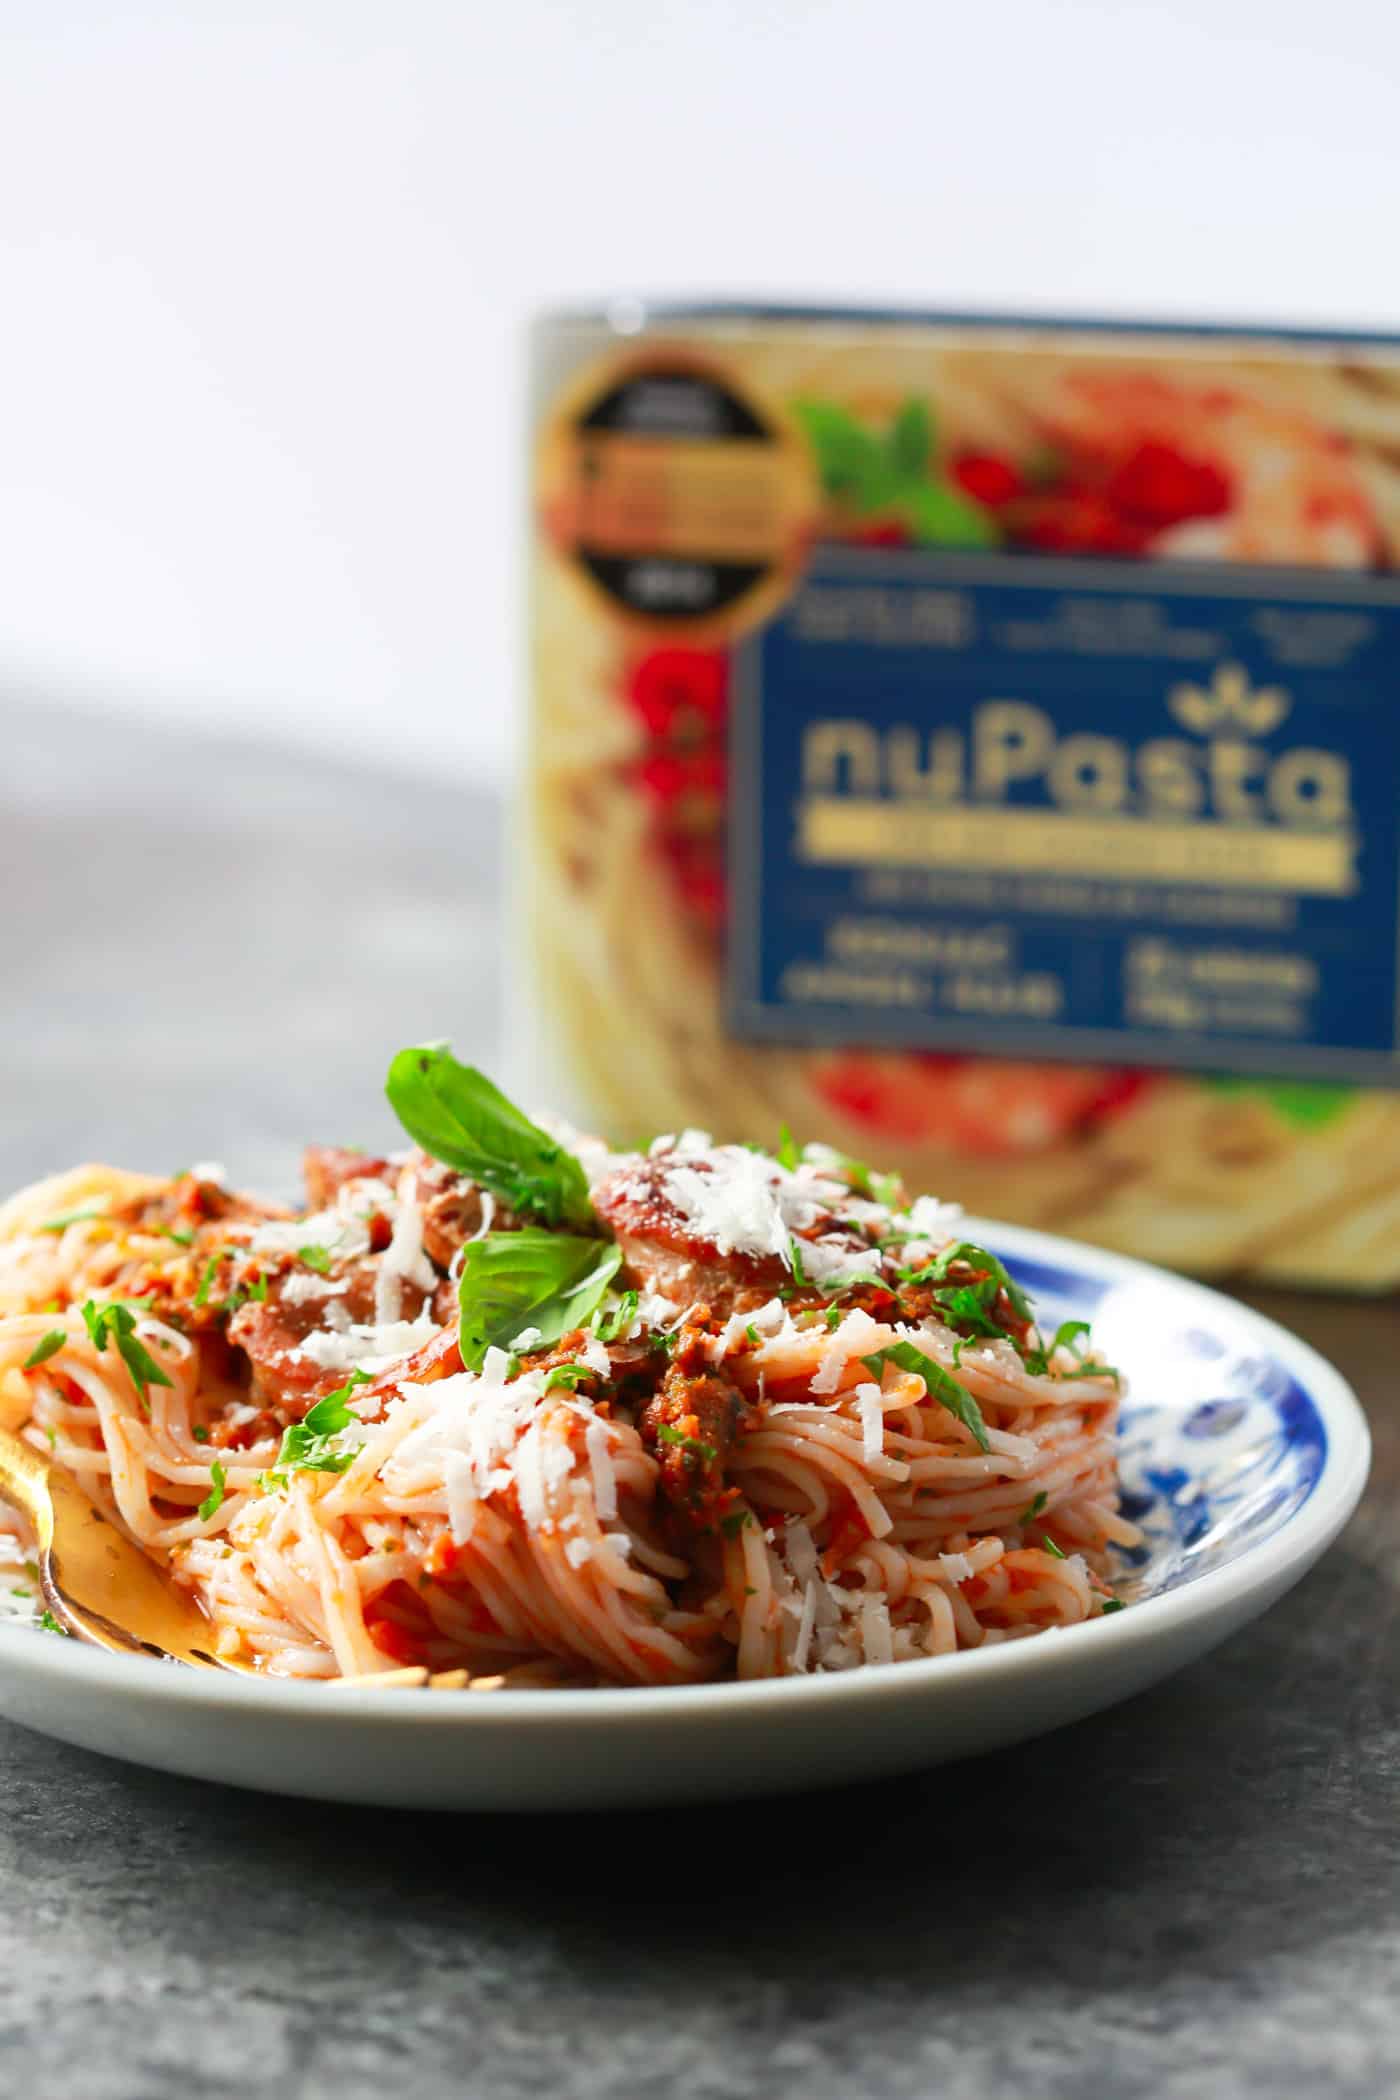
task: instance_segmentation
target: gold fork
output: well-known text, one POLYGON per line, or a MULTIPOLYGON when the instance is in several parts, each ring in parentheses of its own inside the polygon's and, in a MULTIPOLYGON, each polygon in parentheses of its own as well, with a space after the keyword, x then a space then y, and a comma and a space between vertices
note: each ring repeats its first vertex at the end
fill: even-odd
POLYGON ((23 1514, 35 1538, 40 1585, 46 1606, 66 1633, 107 1650, 169 1658, 203 1669, 246 1670, 248 1665, 227 1660, 214 1653, 209 1623, 193 1600, 181 1590, 87 1498, 71 1475, 9 1432, 0 1430, 0 1499, 23 1514))
MULTIPOLYGON (((252 1674, 252 1665, 218 1655, 213 1648, 209 1623, 192 1598, 180 1589, 86 1497, 71 1474, 9 1432, 0 1430, 0 1499, 24 1516, 35 1539, 39 1581, 46 1606, 66 1633, 106 1650, 172 1659, 194 1667, 252 1674)), ((338 1681, 374 1689, 496 1689, 500 1678, 471 1677, 465 1670, 431 1673, 426 1668, 393 1670, 338 1681)))

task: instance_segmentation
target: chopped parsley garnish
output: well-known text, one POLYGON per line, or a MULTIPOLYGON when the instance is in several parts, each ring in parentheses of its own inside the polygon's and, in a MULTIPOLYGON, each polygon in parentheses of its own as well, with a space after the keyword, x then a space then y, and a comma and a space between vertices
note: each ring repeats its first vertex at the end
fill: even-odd
POLYGON ((762 1347, 762 1338, 757 1328, 753 1323, 749 1321, 744 1328, 745 1336, 752 1348, 762 1347))
POLYGON ((1126 1607, 1123 1599, 1111 1598, 1101 1602, 1100 1609, 1100 1615, 1106 1615, 1122 1611, 1126 1607))
POLYGON ((808 1280, 803 1263, 798 1240, 790 1235, 789 1240, 790 1261, 794 1284, 799 1287, 805 1287, 808 1280))
POLYGON ((593 1332, 600 1341, 607 1343, 618 1340, 629 1331, 637 1316, 639 1297, 637 1290, 629 1289, 621 1294, 614 1306, 607 1309, 601 1308, 594 1313, 590 1324, 593 1332))
POLYGON ((46 1233, 59 1234, 73 1224, 97 1219, 106 1216, 105 1206, 100 1205, 90 1205, 54 1217, 40 1224, 38 1230, 46 1233))
POLYGON ((1048 1495, 1046 1491, 1040 1491, 1021 1513, 1016 1520, 1019 1525, 1023 1526, 1041 1514, 1048 1504, 1048 1495))
POLYGON ((729 1511, 723 1516, 720 1523, 720 1528, 724 1537, 731 1540, 737 1538, 745 1527, 751 1520, 751 1513, 748 1509, 740 1508, 729 1511))
POLYGON ((26 1371, 38 1368, 56 1354, 64 1345, 67 1339, 66 1329, 59 1328, 49 1331, 39 1340, 24 1362, 21 1368, 26 1371))
POLYGON ((223 1462, 216 1458, 210 1467, 211 1489, 209 1495, 199 1504, 198 1513, 201 1520, 206 1522, 218 1512, 225 1498, 226 1472, 223 1462))
POLYGON ((942 1250, 931 1262, 919 1268, 901 1272, 901 1280, 910 1283, 943 1284, 952 1281, 949 1271, 956 1266, 962 1265, 995 1282, 1005 1294, 1018 1320, 1029 1324, 1032 1318, 1032 1308, 1024 1290, 1016 1283, 1000 1260, 986 1249, 967 1241, 959 1241, 942 1250))
POLYGON ((507 1348, 529 1328, 538 1331, 532 1347, 545 1347, 587 1322, 598 1307, 623 1258, 618 1244, 535 1227, 490 1234, 467 1244, 459 1285, 460 1345, 465 1367, 480 1372, 489 1348, 507 1348))
POLYGON ((833 1331, 840 1323, 844 1316, 841 1307, 834 1303, 826 1307, 824 1315, 825 1325, 828 1331, 833 1331))
POLYGON ((192 1232, 182 1231, 169 1227, 161 1226, 156 1228, 157 1235, 165 1238, 185 1248, 191 1248, 194 1242, 194 1236, 192 1232))
POLYGON ((339 1474, 347 1470, 357 1456, 359 1447, 336 1446, 331 1440, 360 1420, 347 1402, 350 1394, 358 1387, 372 1382, 368 1373, 355 1368, 343 1385, 313 1405, 301 1423, 286 1428, 274 1467, 261 1477, 264 1487, 284 1487, 292 1474, 301 1471, 339 1474))
POLYGON ((928 1395, 941 1403, 966 1427, 984 1453, 991 1449, 980 1408, 971 1393, 941 1365, 909 1342, 899 1342, 862 1360, 878 1380, 889 1363, 923 1379, 928 1395))
POLYGON ((88 1334, 99 1353, 105 1352, 110 1339, 126 1367, 143 1406, 147 1405, 149 1385, 171 1387, 173 1382, 137 1337, 135 1311, 147 1309, 149 1301, 113 1301, 100 1307, 89 1299, 81 1309, 88 1334))
POLYGON ((297 1257, 305 1265, 320 1274, 325 1275, 330 1271, 332 1257, 330 1250, 322 1245, 313 1244, 300 1247, 297 1251, 297 1257))
POLYGON ((971 1334, 964 1339, 976 1337, 1004 1338, 1005 1331, 992 1315, 992 1309, 1001 1289, 999 1282, 993 1277, 971 1284, 957 1284, 935 1288, 932 1294, 944 1323, 971 1329, 971 1334))
POLYGON ((213 1282, 225 1253, 221 1252, 209 1258, 206 1264, 193 1300, 194 1308, 201 1309, 207 1304, 213 1282))
POLYGON ((457 1061, 443 1042, 402 1049, 392 1060, 386 1082, 387 1097, 401 1123, 423 1150, 492 1192, 514 1210, 534 1214, 553 1226, 590 1227, 594 1221, 586 1176, 577 1159, 561 1143, 531 1121, 482 1073, 457 1061))
POLYGON ((37 1622, 39 1627, 44 1631, 64 1637, 68 1637, 68 1631, 47 1607, 40 1615, 37 1622))
POLYGON ((588 1366, 577 1364, 563 1364, 552 1367, 546 1381, 545 1392, 560 1387, 573 1391, 585 1380, 595 1375, 588 1366))
MULTIPOLYGON (((1041 1348, 1027 1351, 1025 1359, 1027 1369, 1036 1375, 1045 1375, 1054 1357, 1061 1347, 1069 1348, 1082 1337, 1088 1337, 1090 1333, 1089 1323, 1081 1320, 1067 1320, 1059 1326, 1050 1342, 1041 1348)), ((1072 1350, 1074 1354, 1082 1358, 1083 1350, 1072 1350)))
POLYGON ((837 1154, 833 1162, 834 1170, 860 1195, 890 1210, 894 1209, 902 1192, 902 1185, 899 1175, 880 1173, 862 1162, 844 1154, 837 1154))
POLYGON ((788 1126, 784 1123, 780 1126, 778 1146, 774 1155, 779 1165, 789 1171, 793 1171, 800 1165, 802 1155, 788 1126))
POLYGON ((1039 1543, 1043 1550, 1055 1558, 1064 1559, 1068 1557, 1064 1550, 1048 1534, 1041 1532, 1039 1543))
POLYGON ((672 1423, 663 1422, 658 1427, 658 1439, 669 1445, 681 1447, 684 1460, 704 1463, 713 1463, 719 1455, 715 1446, 687 1434, 672 1423))
POLYGON ((202 1444, 208 1442, 210 1433, 206 1425, 200 1424, 194 1426, 191 1433, 194 1441, 202 1444))
POLYGON ((251 1281, 235 1287, 224 1300, 218 1310, 222 1316, 228 1316, 237 1311, 247 1302, 265 1302, 268 1297, 268 1284, 265 1275, 258 1272, 251 1281))

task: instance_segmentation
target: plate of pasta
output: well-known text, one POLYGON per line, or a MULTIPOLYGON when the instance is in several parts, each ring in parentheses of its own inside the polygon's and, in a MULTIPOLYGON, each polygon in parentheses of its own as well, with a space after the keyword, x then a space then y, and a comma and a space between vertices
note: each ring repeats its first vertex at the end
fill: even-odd
POLYGON ((1340 1376, 1293 1336, 1205 1287, 1036 1231, 983 1222, 827 1146, 779 1132, 770 1151, 682 1129, 625 1151, 523 1110, 441 1043, 397 1054, 385 1086, 406 1142, 381 1154, 313 1144, 296 1204, 246 1194, 212 1161, 168 1177, 88 1165, 23 1190, 0 1208, 0 1423, 50 1459, 198 1605, 227 1673, 104 1653, 67 1637, 44 1607, 23 1522, 0 1506, 0 1712, 70 1741, 203 1778, 333 1799, 448 1807, 576 1807, 734 1796, 889 1772, 1014 1742, 1123 1698, 1200 1653, 1266 1607, 1317 1559, 1356 1505, 1369 1463, 1365 1419, 1340 1376))

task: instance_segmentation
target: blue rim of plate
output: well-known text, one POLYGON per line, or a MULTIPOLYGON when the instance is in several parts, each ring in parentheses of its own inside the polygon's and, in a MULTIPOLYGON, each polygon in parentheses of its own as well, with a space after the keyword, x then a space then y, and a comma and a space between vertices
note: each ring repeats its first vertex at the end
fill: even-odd
POLYGON ((1025 1683, 1088 1658, 1090 1642, 1123 1656, 1140 1643, 1169 1643, 1192 1623, 1226 1614, 1237 1625, 1292 1585, 1334 1540, 1356 1508, 1368 1476, 1371 1446, 1366 1418, 1348 1382, 1315 1349, 1265 1316, 1200 1283, 1141 1261, 1025 1227, 967 1216, 962 1230, 998 1253, 1048 1312, 1058 1303, 1100 1312, 1121 1288, 1180 1310, 1168 1329, 1200 1357, 1195 1337, 1211 1335, 1211 1321, 1250 1341, 1246 1357, 1273 1367, 1283 1430, 1294 1431, 1302 1464, 1298 1489, 1270 1523, 1217 1565, 1193 1565, 1148 1588, 1125 1611, 1030 1639, 877 1669, 749 1681, 726 1680, 689 1686, 499 1691, 479 1698, 391 1697, 364 1687, 189 1670, 173 1664, 108 1654, 17 1629, 0 1631, 0 1676, 61 1677, 114 1699, 156 1696, 179 1705, 256 1709, 305 1722, 312 1715, 392 1730, 471 1726, 481 1732, 510 1731, 532 1720, 542 1727, 611 1728, 628 1712, 660 1721, 702 1709, 712 1721, 727 1709, 737 1718, 768 1706, 819 1708, 829 1700, 877 1702, 945 1683, 1012 1672, 1025 1683))
MULTIPOLYGON (((1326 1468, 1329 1447, 1325 1423, 1306 1385, 1275 1355, 1252 1346, 1232 1356, 1217 1324, 1174 1327, 1166 1341, 1174 1375, 1187 1383, 1188 1399, 1151 1400, 1142 1392, 1140 1371, 1129 1386, 1120 1422, 1119 1451, 1122 1513, 1145 1529, 1146 1544, 1119 1556, 1121 1574, 1114 1586, 1135 1603, 1181 1585, 1213 1566, 1229 1565, 1254 1539, 1270 1536, 1309 1500, 1326 1468)), ((1102 1327, 1104 1305, 1126 1287, 1120 1278, 1089 1276, 1060 1262, 1012 1257, 1009 1266, 1043 1312, 1065 1309, 1102 1327)), ((1007 1228, 998 1229, 1005 1248, 1007 1228)))

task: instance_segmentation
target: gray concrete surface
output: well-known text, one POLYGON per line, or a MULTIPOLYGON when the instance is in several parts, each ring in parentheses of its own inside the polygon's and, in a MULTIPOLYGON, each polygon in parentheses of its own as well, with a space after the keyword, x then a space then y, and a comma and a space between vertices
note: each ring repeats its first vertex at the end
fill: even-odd
MULTIPOLYGON (((1400 2083, 1400 1625, 1400 1315, 1395 1306, 1258 1295, 1339 1361, 1363 1391, 1378 1439, 1375 1479, 1357 1523, 1315 1574, 1265 1620, 1165 1688, 1023 1750, 885 1785, 754 1806, 589 1819, 433 1818, 322 1808, 162 1777, 53 1744, 0 1720, 0 2092, 29 2100, 166 2100, 189 2094, 306 2100, 569 2095, 584 2100, 950 2100, 1390 2094, 1400 2083)), ((0 1184, 91 1154, 166 1168, 217 1155, 248 1182, 290 1186, 304 1137, 372 1141, 387 1127, 376 1089, 388 1049, 413 1035, 449 1033, 485 1062, 499 1043, 498 815, 489 803, 326 766, 11 706, 0 710, 0 957, 0 1184)))

